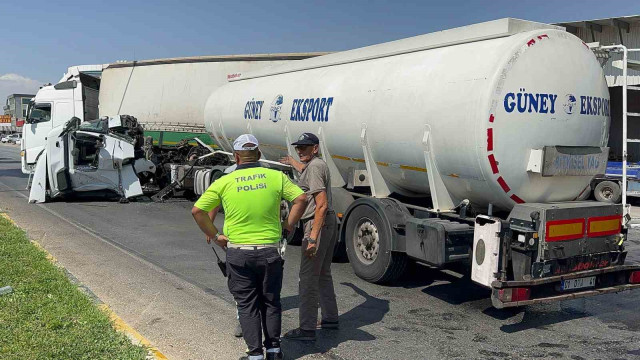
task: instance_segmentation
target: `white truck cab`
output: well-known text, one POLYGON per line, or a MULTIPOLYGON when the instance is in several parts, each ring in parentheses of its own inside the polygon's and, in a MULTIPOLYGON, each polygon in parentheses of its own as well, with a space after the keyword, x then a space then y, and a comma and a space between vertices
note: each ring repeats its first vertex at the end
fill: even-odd
POLYGON ((70 67, 63 77, 57 84, 43 86, 32 100, 29 106, 27 118, 23 127, 23 138, 21 146, 21 151, 22 172, 26 174, 33 173, 38 156, 43 152, 49 132, 54 129, 62 126, 73 117, 77 117, 82 121, 98 118, 98 97, 102 65, 82 65, 70 67))
POLYGON ((21 145, 22 172, 31 175, 29 202, 45 202, 49 198, 61 197, 74 192, 86 192, 107 190, 117 193, 124 199, 142 195, 142 189, 137 174, 144 172, 155 172, 155 165, 150 161, 136 155, 136 146, 140 146, 141 141, 130 134, 142 131, 136 119, 125 115, 121 116, 98 118, 98 100, 102 65, 71 66, 58 84, 43 86, 30 103, 23 131, 23 140, 21 145))

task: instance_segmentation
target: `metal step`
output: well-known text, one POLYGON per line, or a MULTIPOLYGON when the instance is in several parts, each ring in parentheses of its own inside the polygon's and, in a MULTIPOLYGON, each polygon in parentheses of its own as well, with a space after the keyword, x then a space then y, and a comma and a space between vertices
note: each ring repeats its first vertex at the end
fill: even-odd
POLYGON ((636 117, 640 117, 640 113, 635 113, 629 112, 628 111, 627 116, 636 117))
POLYGON ((634 143, 640 143, 640 139, 627 139, 627 142, 634 143))
POLYGON ((634 86, 628 85, 627 88, 629 90, 633 90, 640 91, 640 86, 634 86))

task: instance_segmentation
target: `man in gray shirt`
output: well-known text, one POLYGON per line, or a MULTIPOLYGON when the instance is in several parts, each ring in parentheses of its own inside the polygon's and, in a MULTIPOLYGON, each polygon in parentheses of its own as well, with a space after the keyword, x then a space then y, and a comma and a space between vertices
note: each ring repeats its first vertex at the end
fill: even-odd
POLYGON ((304 238, 301 245, 302 252, 299 285, 299 328, 289 331, 283 337, 294 340, 315 340, 316 329, 318 325, 322 328, 338 329, 338 311, 330 268, 337 237, 337 221, 335 213, 331 206, 331 183, 329 170, 325 161, 318 157, 319 145, 319 140, 317 136, 311 133, 303 133, 297 141, 293 143, 301 161, 300 163, 289 156, 281 159, 282 163, 290 165, 300 174, 298 186, 307 194, 307 206, 301 218, 304 228, 304 238), (321 320, 318 324, 318 305, 321 310, 321 320))

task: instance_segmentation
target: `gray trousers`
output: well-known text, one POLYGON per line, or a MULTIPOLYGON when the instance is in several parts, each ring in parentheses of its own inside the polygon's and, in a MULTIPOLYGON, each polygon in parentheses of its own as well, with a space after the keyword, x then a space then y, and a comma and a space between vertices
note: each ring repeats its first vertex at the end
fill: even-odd
MULTIPOLYGON (((318 314, 318 307, 320 307, 323 321, 328 322, 338 322, 338 312, 331 271, 332 258, 337 238, 337 221, 335 212, 328 213, 318 239, 318 247, 316 256, 310 259, 304 255, 308 243, 304 240, 301 245, 302 253, 299 280, 299 296, 300 300, 299 311, 300 328, 304 330, 315 330, 317 326, 318 314)), ((313 219, 305 223, 304 229, 305 237, 309 235, 311 231, 313 219)))

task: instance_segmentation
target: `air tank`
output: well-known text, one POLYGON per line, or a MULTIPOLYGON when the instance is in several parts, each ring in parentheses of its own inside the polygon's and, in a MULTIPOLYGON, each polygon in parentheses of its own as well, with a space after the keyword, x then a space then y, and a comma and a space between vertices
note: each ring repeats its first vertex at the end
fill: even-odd
POLYGON ((319 133, 325 152, 324 157, 335 166, 332 175, 345 182, 358 171, 367 170, 378 177, 390 191, 407 196, 423 196, 430 193, 428 167, 437 176, 454 202, 467 199, 479 207, 493 206, 507 210, 521 202, 544 202, 573 200, 588 186, 592 176, 546 176, 527 168, 534 152, 547 146, 603 147, 607 144, 609 121, 609 93, 600 64, 586 44, 560 27, 514 19, 492 21, 309 59, 268 70, 243 75, 213 92, 205 106, 205 126, 224 149, 231 150, 231 140, 242 133, 251 132, 259 139, 264 157, 273 161, 293 150, 286 145, 305 132, 319 133))

